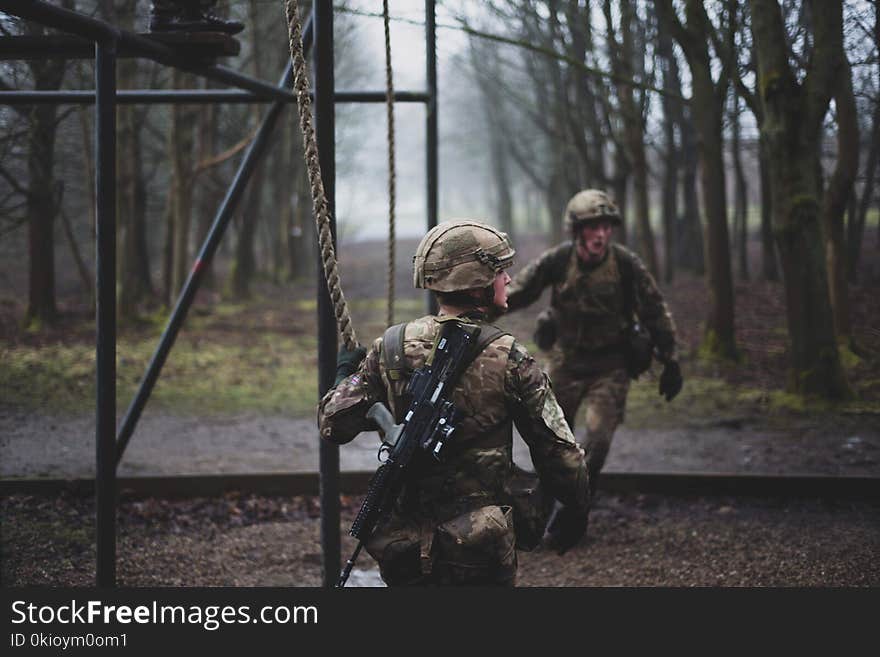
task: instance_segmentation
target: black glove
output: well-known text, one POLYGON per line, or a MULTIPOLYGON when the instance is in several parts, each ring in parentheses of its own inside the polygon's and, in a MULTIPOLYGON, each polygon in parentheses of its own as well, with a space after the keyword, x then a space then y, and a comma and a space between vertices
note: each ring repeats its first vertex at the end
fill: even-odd
POLYGON ((586 533, 588 524, 588 511, 564 505, 557 503, 548 522, 544 542, 545 547, 555 550, 560 556, 571 548, 575 546, 586 533))
POLYGON ((553 346, 556 340, 557 334, 557 328, 555 318, 551 310, 547 309, 538 315, 536 321, 536 327, 533 338, 538 348, 545 351, 549 351, 553 346))
POLYGON ((337 360, 336 375, 334 387, 338 385, 341 381, 358 370, 360 363, 366 358, 366 348, 359 346, 352 350, 348 350, 343 344, 338 353, 337 360))
POLYGON ((665 365, 659 381, 658 391, 661 396, 665 396, 667 402, 671 401, 681 391, 683 384, 683 380, 679 364, 674 360, 670 360, 665 365))

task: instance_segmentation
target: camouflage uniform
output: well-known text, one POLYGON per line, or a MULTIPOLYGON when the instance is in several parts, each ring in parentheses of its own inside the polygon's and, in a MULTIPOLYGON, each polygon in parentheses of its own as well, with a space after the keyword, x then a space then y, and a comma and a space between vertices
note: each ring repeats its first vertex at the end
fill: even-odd
MULTIPOLYGON (((463 373, 450 398, 462 416, 442 462, 434 462, 415 473, 406 481, 392 513, 380 523, 364 547, 378 562, 383 580, 390 585, 462 584, 483 585, 514 585, 517 565, 513 516, 506 487, 514 473, 512 461, 512 426, 514 422, 527 444, 543 486, 561 502, 586 514, 589 487, 583 455, 566 424, 547 377, 527 351, 506 333, 490 342, 463 373)), ((405 325, 403 337, 404 367, 390 371, 383 356, 383 338, 376 339, 358 370, 329 391, 319 403, 318 418, 321 438, 343 445, 371 427, 364 415, 375 401, 385 403, 400 423, 410 404, 405 391, 412 371, 423 366, 445 321, 463 321, 484 326, 482 314, 476 311, 457 317, 428 315, 405 325)), ((417 259, 425 254, 421 247, 416 259, 416 282, 435 276, 438 287, 445 276, 417 259)), ((458 231, 458 248, 472 249, 458 231)), ((446 256, 455 256, 448 244, 446 256)))
POLYGON ((512 281, 508 302, 510 312, 536 301, 545 287, 552 286, 551 307, 557 329, 557 337, 550 355, 550 379, 568 423, 574 429, 576 413, 582 401, 586 400, 587 437, 584 445, 591 481, 594 486, 608 453, 614 432, 623 419, 630 378, 627 371, 624 347, 627 325, 622 269, 629 266, 635 291, 632 309, 650 333, 662 363, 675 359, 675 325, 656 283, 639 258, 632 252, 617 244, 610 245, 604 259, 596 265, 587 265, 579 258, 573 242, 566 242, 549 250, 522 270, 512 281))

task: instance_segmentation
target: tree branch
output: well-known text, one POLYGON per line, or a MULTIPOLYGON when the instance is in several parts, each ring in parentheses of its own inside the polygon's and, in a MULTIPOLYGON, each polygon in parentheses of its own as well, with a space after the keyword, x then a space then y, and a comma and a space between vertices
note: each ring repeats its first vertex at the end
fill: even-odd
POLYGON ((203 160, 194 167, 193 176, 194 177, 213 167, 223 163, 236 155, 249 145, 256 135, 256 129, 252 133, 230 148, 225 151, 211 157, 203 160))

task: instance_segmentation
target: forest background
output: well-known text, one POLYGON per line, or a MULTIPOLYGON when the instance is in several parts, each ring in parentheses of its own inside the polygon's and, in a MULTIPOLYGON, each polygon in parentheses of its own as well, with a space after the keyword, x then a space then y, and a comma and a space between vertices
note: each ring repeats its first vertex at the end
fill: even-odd
MULTIPOLYGON (((478 216, 510 232, 519 252, 516 268, 561 239, 561 211, 571 194, 587 186, 609 189, 627 218, 618 238, 639 253, 665 291, 677 322, 687 386, 676 404, 660 403, 651 373, 633 392, 628 411, 629 426, 736 418, 791 424, 792 418, 849 432, 876 431, 880 414, 880 227, 876 178, 880 145, 880 26, 877 0, 834 2, 698 0, 499 0, 437 3, 440 140, 440 219, 478 216)), ((294 106, 290 106, 225 238, 150 404, 172 414, 275 413, 310 418, 317 400, 316 242, 294 106)), ((94 154, 91 106, 0 106, 0 394, 4 412, 87 415, 94 404, 94 154)), ((124 410, 265 106, 256 105, 123 106, 118 109, 119 407, 124 410)), ((388 217, 385 110, 382 105, 339 105, 337 109, 336 215, 341 279, 362 341, 378 336, 387 322, 388 217)), ((400 103, 396 108, 396 226, 394 322, 422 313, 426 301, 410 287, 410 256, 425 227, 424 107, 400 103)), ((382 23, 377 2, 339 4, 335 20, 337 89, 384 89, 382 23)), ((266 0, 220 0, 218 11, 245 22, 240 54, 223 64, 272 82, 289 61, 283 3, 266 0)), ((424 89, 424 3, 392 2, 391 38, 396 90, 424 89)), ((0 83, 2 89, 92 89, 92 60, 3 60, 0 83)), ((205 80, 133 58, 118 64, 119 89, 206 88, 205 80)), ((58 4, 139 32, 147 31, 148 2, 60 0, 58 4)), ((527 345, 538 306, 504 320, 527 345)), ((0 27, 6 35, 43 33, 43 28, 0 14, 0 27)))

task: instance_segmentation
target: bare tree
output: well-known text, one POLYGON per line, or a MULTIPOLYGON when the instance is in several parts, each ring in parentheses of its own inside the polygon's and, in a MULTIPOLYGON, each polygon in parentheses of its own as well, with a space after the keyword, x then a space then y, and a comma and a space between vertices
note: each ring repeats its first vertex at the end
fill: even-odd
POLYGON ((812 48, 805 73, 801 82, 792 67, 787 35, 780 8, 775 0, 750 0, 752 22, 759 72, 760 101, 763 108, 762 130, 767 137, 769 170, 772 189, 774 227, 784 271, 788 328, 791 344, 789 387, 794 392, 831 398, 844 398, 851 394, 842 369, 835 336, 822 234, 820 200, 816 192, 821 189, 819 158, 822 126, 835 86, 834 81, 842 73, 842 2, 829 0, 805 3, 812 11, 812 48))
MULTIPOLYGON (((868 211, 874 199, 878 165, 880 161, 880 2, 874 1, 874 20, 873 29, 868 28, 859 22, 857 27, 863 36, 868 36, 872 44, 877 77, 872 98, 867 98, 868 103, 866 129, 862 132, 868 134, 868 152, 864 167, 861 197, 853 203, 854 208, 847 226, 848 279, 852 282, 857 282, 858 267, 868 211)), ((864 87, 870 86, 870 79, 862 81, 864 87)), ((880 229, 878 229, 877 247, 880 247, 880 229)))
POLYGON ((735 236, 739 275, 741 280, 749 280, 748 251, 748 192, 742 160, 741 128, 740 113, 741 115, 740 100, 736 91, 732 88, 730 117, 731 123, 731 141, 730 148, 733 161, 734 179, 734 194, 733 231, 735 236))
MULTIPOLYGON (((511 189, 511 177, 508 164, 509 159, 507 143, 509 130, 505 115, 505 103, 497 85, 488 81, 478 84, 484 113, 492 178, 495 195, 495 211, 497 225, 510 235, 514 236, 513 215, 513 201, 511 189)), ((469 40, 469 48, 472 69, 485 68, 491 78, 498 79, 501 74, 497 51, 486 47, 472 36, 469 40)))
MULTIPOLYGON (((633 85, 622 81, 616 84, 616 89, 623 126, 624 141, 629 163, 632 167, 638 250, 653 275, 658 277, 658 268, 654 236, 650 223, 650 208, 648 196, 648 169, 644 138, 645 124, 643 109, 645 103, 644 92, 638 99, 633 85)), ((620 17, 619 40, 612 16, 611 0, 604 0, 603 8, 607 29, 607 39, 612 70, 620 80, 635 79, 635 68, 637 59, 641 59, 643 65, 645 55, 643 51, 637 53, 635 45, 635 33, 639 21, 631 0, 619 0, 620 17)))
POLYGON ((851 326, 846 257, 845 228, 845 214, 851 199, 859 164, 859 135, 857 111, 853 90, 851 69, 843 49, 843 39, 838 43, 840 50, 837 55, 841 63, 834 79, 834 98, 837 129, 837 156, 835 169, 830 179, 822 204, 822 215, 826 238, 826 260, 828 269, 830 298, 834 317, 834 327, 839 341, 848 342, 851 336, 851 326))
MULTIPOLYGON (((59 210, 60 190, 55 180, 55 149, 58 124, 61 118, 55 104, 16 107, 16 111, 25 122, 26 140, 26 181, 21 181, 14 171, 7 168, 6 159, 0 164, 0 174, 10 187, 13 193, 24 198, 24 222, 28 225, 29 285, 25 322, 29 324, 54 323, 57 318, 55 271, 54 223, 59 210)), ((67 67, 67 61, 57 58, 27 60, 27 72, 35 90, 57 90, 61 88, 67 67)), ((32 36, 44 35, 47 30, 38 24, 23 21, 19 24, 23 33, 32 36)), ((0 88, 11 89, 17 85, 4 79, 0 84, 0 88)), ((67 9, 74 9, 74 0, 64 0, 62 4, 67 9)))
MULTIPOLYGON (((727 220, 727 208, 723 151, 723 107, 729 81, 728 66, 724 66, 716 82, 712 76, 712 60, 709 49, 714 30, 702 2, 698 0, 686 0, 685 5, 686 24, 682 24, 675 13, 671 0, 656 0, 655 4, 662 23, 669 30, 681 47, 688 62, 692 79, 691 109, 699 139, 702 197, 707 224, 706 237, 710 302, 704 333, 703 350, 711 355, 726 358, 735 358, 737 354, 734 329, 734 301, 727 220)), ((734 15, 728 11, 728 40, 733 32, 734 15)))

